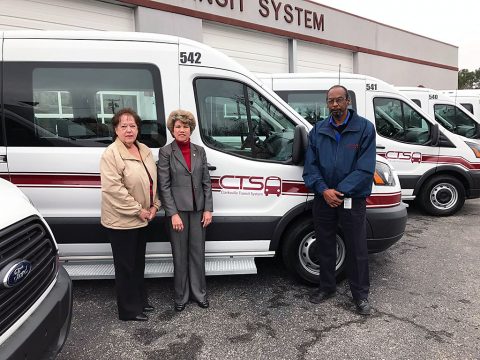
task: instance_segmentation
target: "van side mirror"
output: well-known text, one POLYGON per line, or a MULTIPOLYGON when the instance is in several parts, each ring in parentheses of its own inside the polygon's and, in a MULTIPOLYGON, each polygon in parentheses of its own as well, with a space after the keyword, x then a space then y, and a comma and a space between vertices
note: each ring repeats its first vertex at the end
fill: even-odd
POLYGON ((306 129, 303 125, 297 125, 295 128, 293 141, 292 158, 292 163, 296 165, 303 165, 304 157, 308 144, 308 135, 306 129))
POLYGON ((440 135, 439 126, 437 123, 433 125, 431 129, 431 146, 439 146, 439 141, 440 135))

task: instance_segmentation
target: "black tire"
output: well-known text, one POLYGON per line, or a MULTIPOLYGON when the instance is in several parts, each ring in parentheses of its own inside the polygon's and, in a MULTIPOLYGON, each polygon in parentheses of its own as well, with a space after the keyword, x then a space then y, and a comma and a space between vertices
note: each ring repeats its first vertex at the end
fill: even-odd
MULTIPOLYGON (((312 219, 306 219, 292 225, 285 235, 283 240, 282 251, 282 255, 284 263, 288 270, 305 283, 314 285, 318 285, 319 281, 319 267, 317 259, 317 247, 312 219)), ((336 278, 342 273, 345 266, 346 248, 342 237, 337 233, 337 251, 336 278)))
POLYGON ((449 175, 444 175, 442 176, 435 176, 427 180, 421 189, 417 197, 417 201, 421 208, 428 214, 436 216, 446 216, 453 215, 463 207, 466 194, 465 189, 461 181, 454 177, 449 175))

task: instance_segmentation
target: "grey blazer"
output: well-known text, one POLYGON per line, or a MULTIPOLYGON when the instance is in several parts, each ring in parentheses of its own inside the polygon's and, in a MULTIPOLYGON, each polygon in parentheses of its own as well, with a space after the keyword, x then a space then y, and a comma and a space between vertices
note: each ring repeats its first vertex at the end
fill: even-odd
POLYGON ((213 211, 213 204, 211 183, 205 150, 201 146, 191 143, 191 171, 189 171, 182 153, 175 140, 173 141, 159 150, 159 158, 157 167, 159 196, 161 200, 161 204, 165 211, 167 216, 171 216, 176 214, 180 211, 194 211, 193 193, 195 199, 196 211, 213 211))

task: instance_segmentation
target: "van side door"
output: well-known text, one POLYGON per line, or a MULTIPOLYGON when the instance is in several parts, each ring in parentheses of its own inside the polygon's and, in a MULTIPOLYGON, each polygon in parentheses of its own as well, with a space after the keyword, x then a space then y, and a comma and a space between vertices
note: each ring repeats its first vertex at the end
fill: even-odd
POLYGON ((112 143, 112 133, 111 118, 116 111, 125 107, 133 108, 142 118, 139 140, 149 146, 156 158, 159 148, 166 143, 165 107, 176 108, 178 104, 177 44, 134 41, 122 41, 71 39, 39 39, 9 38, 4 41, 4 93, 6 132, 8 147, 7 152, 11 180, 27 194, 54 230, 60 249, 60 255, 107 255, 112 252, 100 224, 101 187, 99 169, 100 158, 106 147, 112 143), (169 84, 166 89, 161 88, 163 84, 169 84))

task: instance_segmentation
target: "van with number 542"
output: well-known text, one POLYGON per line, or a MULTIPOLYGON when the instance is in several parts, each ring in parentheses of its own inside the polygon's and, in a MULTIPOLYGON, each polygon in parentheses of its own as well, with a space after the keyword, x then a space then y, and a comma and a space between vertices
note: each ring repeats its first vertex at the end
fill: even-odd
MULTIPOLYGON (((193 112, 199 122, 191 141, 204 146, 208 158, 214 198, 214 220, 206 235, 206 275, 256 273, 254 258, 272 256, 281 253, 288 267, 303 280, 315 282, 318 276, 317 251, 311 216, 312 195, 305 186, 302 177, 302 161, 310 124, 244 68, 220 52, 200 43, 176 37, 141 33, 17 31, 2 33, 2 122, 0 129, 0 176, 16 184, 31 198, 52 228, 59 243, 60 259, 73 279, 113 278, 114 274, 110 245, 100 224, 100 186, 99 163, 102 152, 112 141, 111 117, 119 108, 132 107, 142 118, 139 140, 149 146, 156 157, 160 148, 173 139, 166 129, 166 115, 175 109, 182 108, 193 112)), ((368 222, 367 231, 370 251, 383 251, 403 236, 407 217, 405 204, 401 202, 399 181, 387 160, 379 157, 373 192, 368 201, 368 222)), ((161 210, 153 223, 147 248, 146 277, 173 276, 171 249, 164 226, 165 215, 161 210)), ((337 272, 344 268, 345 250, 341 229, 337 230, 337 272)))
MULTIPOLYGON (((466 198, 480 198, 480 145, 477 141, 462 137, 449 131, 430 116, 427 111, 423 111, 406 95, 384 81, 364 75, 344 73, 314 73, 310 74, 270 74, 261 76, 262 80, 284 100, 307 120, 312 123, 329 117, 326 101, 327 90, 332 86, 339 83, 348 89, 352 107, 357 113, 373 122, 377 133, 377 154, 389 160, 397 171, 401 184, 403 201, 414 200, 429 214, 439 216, 452 215, 461 209, 466 198)), ((473 120, 470 128, 465 127, 465 133, 476 137, 478 127, 473 120)))

